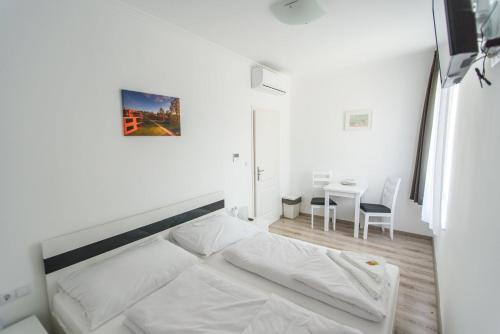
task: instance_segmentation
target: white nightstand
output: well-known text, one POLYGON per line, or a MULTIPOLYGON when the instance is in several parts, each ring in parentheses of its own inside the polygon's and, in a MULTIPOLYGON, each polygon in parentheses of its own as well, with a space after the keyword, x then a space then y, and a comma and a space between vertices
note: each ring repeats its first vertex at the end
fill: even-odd
POLYGON ((0 331, 1 334, 47 334, 46 330, 43 327, 39 321, 36 316, 31 316, 14 324, 0 331))

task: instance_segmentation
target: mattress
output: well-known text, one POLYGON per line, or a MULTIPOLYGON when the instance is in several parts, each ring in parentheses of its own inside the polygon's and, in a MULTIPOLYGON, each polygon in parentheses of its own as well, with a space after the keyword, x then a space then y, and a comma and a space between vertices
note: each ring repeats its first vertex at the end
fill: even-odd
MULTIPOLYGON (((399 283, 399 267, 388 264, 387 267, 391 288, 389 296, 389 311, 387 316, 382 322, 376 322, 365 320, 295 291, 237 267, 226 261, 219 252, 207 257, 200 257, 203 263, 216 270, 224 276, 238 284, 246 286, 254 290, 262 292, 269 296, 273 293, 312 311, 343 324, 360 330, 366 334, 392 334, 394 325, 399 283)), ((66 333, 70 334, 133 334, 123 324, 125 317, 120 315, 109 321, 94 331, 90 331, 88 323, 81 306, 71 298, 62 292, 58 292, 54 297, 52 311, 54 317, 66 333)), ((320 248, 324 247, 313 245, 320 248)))

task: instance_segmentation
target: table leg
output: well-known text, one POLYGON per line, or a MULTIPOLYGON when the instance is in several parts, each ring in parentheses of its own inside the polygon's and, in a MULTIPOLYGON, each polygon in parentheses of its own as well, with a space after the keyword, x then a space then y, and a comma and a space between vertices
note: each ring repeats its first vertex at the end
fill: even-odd
POLYGON ((330 196, 328 192, 325 192, 324 212, 324 231, 328 231, 329 229, 329 214, 330 210, 329 205, 329 196, 330 196))
POLYGON ((359 234, 359 225, 360 207, 360 195, 356 195, 355 200, 355 207, 354 226, 354 238, 358 238, 359 234))

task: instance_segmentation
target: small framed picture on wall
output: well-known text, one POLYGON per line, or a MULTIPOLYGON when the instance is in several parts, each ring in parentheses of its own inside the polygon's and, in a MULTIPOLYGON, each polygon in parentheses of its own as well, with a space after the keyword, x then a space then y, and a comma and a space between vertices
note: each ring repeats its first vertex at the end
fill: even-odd
POLYGON ((372 125, 372 111, 367 109, 363 110, 353 110, 345 112, 345 123, 344 130, 370 130, 372 125))

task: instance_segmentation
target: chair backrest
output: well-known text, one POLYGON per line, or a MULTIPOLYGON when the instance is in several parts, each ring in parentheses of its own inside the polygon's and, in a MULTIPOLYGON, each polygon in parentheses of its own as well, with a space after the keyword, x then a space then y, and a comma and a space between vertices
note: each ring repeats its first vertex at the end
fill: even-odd
POLYGON ((332 178, 332 172, 330 171, 313 171, 312 178, 312 180, 313 188, 317 188, 315 189, 321 188, 321 189, 330 183, 332 178))
POLYGON ((382 198, 381 200, 382 204, 390 208, 392 212, 394 212, 393 207, 394 209, 399 190, 401 179, 400 177, 391 177, 386 180, 383 190, 382 194, 382 198))

